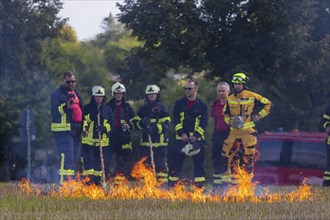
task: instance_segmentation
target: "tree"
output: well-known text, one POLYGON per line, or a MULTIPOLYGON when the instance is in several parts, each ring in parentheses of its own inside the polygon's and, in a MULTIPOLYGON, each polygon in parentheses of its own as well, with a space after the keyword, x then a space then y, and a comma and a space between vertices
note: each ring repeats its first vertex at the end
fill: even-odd
MULTIPOLYGON (((329 27, 327 33, 323 31, 323 38, 318 40, 313 37, 318 32, 316 24, 321 15, 319 12, 323 11, 324 19, 330 21, 329 10, 326 16, 327 9, 321 1, 306 0, 298 2, 290 1, 279 1, 275 2, 263 1, 251 1, 247 15, 254 22, 250 22, 251 31, 247 32, 244 38, 252 40, 255 39, 254 43, 248 44, 250 51, 249 57, 254 57, 245 61, 245 65, 252 64, 250 69, 254 76, 270 87, 268 94, 274 103, 273 114, 270 116, 273 122, 278 122, 277 126, 292 129, 298 128, 307 131, 316 130, 319 119, 319 115, 323 108, 320 104, 329 100, 330 91, 325 89, 330 82, 328 73, 329 69, 329 53, 322 48, 329 48, 329 27), (315 100, 315 91, 319 90, 319 96, 315 100), (276 120, 276 118, 281 117, 281 120, 276 120), (265 48, 259 46, 265 44, 265 48)), ((247 50, 247 46, 242 49, 247 50)))
MULTIPOLYGON (((268 129, 280 126, 290 129, 297 128, 305 130, 315 130, 320 112, 325 102, 329 102, 329 92, 328 88, 329 80, 329 50, 324 48, 329 48, 329 6, 328 1, 307 0, 298 1, 240 0, 203 0, 198 2, 193 0, 157 1, 125 0, 120 7, 121 13, 118 19, 132 29, 132 34, 145 42, 135 55, 143 59, 145 63, 151 63, 164 73, 171 68, 177 68, 181 65, 196 70, 205 70, 210 80, 219 75, 228 80, 232 74, 238 71, 246 72, 252 78, 251 85, 255 85, 259 91, 275 103, 272 116, 274 124, 268 123, 268 129), (261 82, 264 86, 256 86, 261 82)), ((139 74, 145 73, 146 68, 142 67, 139 74)), ((157 75, 161 78, 165 76, 157 71, 157 75)))
POLYGON ((256 85, 264 84, 261 88, 263 93, 273 101, 274 105, 268 127, 283 127, 288 130, 296 128, 304 130, 315 130, 320 112, 323 107, 319 105, 329 100, 329 90, 324 89, 330 80, 328 76, 329 68, 329 53, 323 49, 329 47, 329 30, 324 24, 329 20, 329 6, 325 2, 309 0, 299 1, 273 1, 248 1, 242 2, 238 1, 223 14, 215 14, 223 9, 223 2, 204 1, 203 8, 210 19, 205 19, 208 29, 207 33, 212 33, 209 37, 211 43, 207 53, 213 67, 213 73, 223 73, 227 76, 236 71, 246 71, 253 77, 256 85), (315 38, 316 33, 320 38, 315 38), (217 33, 213 39, 213 33, 217 33), (325 79, 319 82, 320 78, 325 79))
POLYGON ((1 35, 0 46, 0 55, 1 59, 0 68, 1 73, 0 104, 0 114, 1 126, 0 131, 1 147, 10 142, 17 134, 18 118, 19 112, 25 108, 30 108, 43 118, 47 115, 45 98, 48 94, 46 89, 50 83, 48 74, 41 67, 40 59, 41 43, 44 39, 49 38, 56 37, 65 21, 58 18, 56 16, 62 6, 61 2, 57 0, 34 1, 30 0, 13 0, 11 1, 1 1, 0 6, 0 31, 1 35))
POLYGON ((169 1, 165 0, 155 1, 138 1, 126 0, 119 8, 122 12, 119 16, 119 20, 132 30, 133 36, 137 36, 139 40, 144 42, 144 46, 138 49, 136 55, 144 61, 139 64, 150 64, 157 67, 151 73, 148 67, 140 66, 144 70, 140 74, 147 76, 157 75, 158 80, 165 77, 166 71, 170 68, 178 69, 181 66, 192 68, 192 72, 202 70, 205 62, 204 53, 200 53, 203 43, 203 35, 200 17, 200 13, 196 5, 197 1, 193 0, 183 1, 169 1))
POLYGON ((143 42, 138 41, 136 37, 131 36, 131 30, 125 28, 123 24, 119 22, 110 14, 109 17, 105 18, 103 22, 104 32, 98 35, 96 39, 92 41, 92 44, 99 48, 103 51, 106 64, 108 69, 112 76, 113 80, 120 81, 128 88, 130 88, 127 94, 128 98, 132 98, 136 99, 142 95, 141 85, 143 89, 144 87, 137 78, 141 76, 140 74, 136 74, 137 72, 144 71, 141 65, 145 68, 147 67, 143 63, 143 59, 135 54, 142 45, 143 47, 143 42))
MULTIPOLYGON (((61 81, 63 72, 70 70, 74 72, 77 77, 77 88, 84 98, 84 100, 89 100, 92 86, 96 85, 100 85, 106 88, 110 87, 111 78, 105 61, 104 50, 94 46, 94 42, 78 42, 76 35, 72 28, 67 25, 61 29, 59 37, 57 38, 45 40, 43 43, 42 58, 41 56, 42 63, 45 68, 54 82, 61 81)), ((59 85, 54 85, 50 87, 50 91, 54 89, 59 85)))

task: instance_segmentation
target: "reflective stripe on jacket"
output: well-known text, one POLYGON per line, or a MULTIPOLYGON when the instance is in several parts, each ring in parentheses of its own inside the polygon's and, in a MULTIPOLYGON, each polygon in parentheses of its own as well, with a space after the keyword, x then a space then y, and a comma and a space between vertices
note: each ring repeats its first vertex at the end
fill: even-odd
MULTIPOLYGON (((263 118, 269 114, 271 107, 272 103, 267 99, 256 93, 247 90, 243 90, 242 92, 236 94, 232 94, 228 97, 227 101, 227 105, 225 111, 225 121, 228 125, 230 119, 236 116, 241 116, 243 120, 243 127, 238 130, 243 130, 255 127, 255 125, 251 118, 253 112, 256 107, 261 107, 261 110, 257 114, 259 119, 263 118)), ((236 129, 231 127, 231 130, 236 129)))
MULTIPOLYGON (((121 104, 121 108, 120 113, 121 117, 120 122, 122 124, 126 123, 130 125, 131 127, 132 125, 131 130, 134 130, 134 126, 131 121, 132 121, 133 117, 134 119, 135 114, 133 109, 128 102, 124 101, 122 101, 121 104)), ((114 97, 113 99, 106 103, 107 106, 111 108, 112 111, 114 116, 116 115, 116 105, 114 97)))
POLYGON ((152 142, 153 147, 159 147, 168 145, 168 141, 167 132, 170 126, 171 119, 170 114, 167 108, 163 103, 159 102, 154 103, 145 103, 139 110, 137 115, 132 121, 136 129, 143 131, 140 138, 140 145, 143 146, 149 147, 148 134, 144 131, 141 123, 143 118, 150 118, 150 126, 155 131, 150 134, 152 142))
MULTIPOLYGON (((330 105, 329 105, 326 110, 322 117, 321 122, 321 124, 324 129, 324 130, 328 127, 330 126, 330 105)), ((327 143, 329 146, 330 144, 330 134, 328 134, 327 143)))
POLYGON ((106 129, 106 133, 101 133, 101 143, 102 147, 109 146, 109 135, 113 125, 113 114, 111 110, 106 104, 102 104, 98 111, 98 108, 95 102, 90 102, 90 103, 85 106, 84 105, 83 112, 83 131, 85 131, 89 132, 87 136, 82 138, 82 144, 86 144, 90 146, 100 146, 99 143, 99 134, 97 130, 96 131, 96 126, 98 123, 98 112, 100 112, 100 124, 104 126, 106 129))
POLYGON ((194 135, 198 139, 205 140, 205 131, 207 126, 208 120, 208 111, 207 106, 202 100, 197 97, 191 109, 189 109, 188 104, 188 100, 185 96, 175 102, 173 113, 173 123, 175 127, 176 135, 176 139, 181 140, 181 134, 185 133, 190 136, 194 135))
MULTIPOLYGON (((68 109, 66 104, 67 100, 67 93, 63 86, 60 86, 52 93, 51 98, 51 116, 52 120, 51 125, 51 131, 55 132, 64 131, 68 131, 72 130, 70 125, 72 112, 71 109, 68 109)), ((75 92, 78 97, 80 104, 81 109, 82 107, 82 99, 78 92, 76 90, 75 92)))

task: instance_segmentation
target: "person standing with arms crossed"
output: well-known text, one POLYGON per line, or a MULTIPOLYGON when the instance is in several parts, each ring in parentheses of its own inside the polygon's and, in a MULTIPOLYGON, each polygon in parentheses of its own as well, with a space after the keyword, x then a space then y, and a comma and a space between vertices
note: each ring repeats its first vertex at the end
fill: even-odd
POLYGON ((178 182, 182 165, 186 156, 191 156, 194 163, 194 185, 200 188, 204 187, 205 181, 205 173, 203 165, 205 155, 204 151, 205 143, 205 132, 208 121, 208 111, 206 103, 197 97, 198 87, 198 82, 191 79, 186 82, 184 89, 185 89, 185 96, 175 102, 173 113, 173 123, 175 128, 176 138, 173 145, 169 150, 169 187, 173 187, 178 182))
POLYGON ((229 127, 224 120, 224 108, 227 101, 228 96, 230 93, 230 87, 228 83, 224 82, 219 82, 216 88, 218 98, 213 101, 211 106, 210 115, 214 120, 214 129, 212 137, 212 144, 213 144, 212 148, 213 170, 213 188, 214 190, 218 189, 221 184, 220 167, 220 156, 222 151, 222 147, 226 138, 228 137, 229 133, 229 127))
POLYGON ((270 112, 272 103, 267 99, 258 94, 248 90, 247 89, 246 85, 249 79, 244 73, 237 73, 232 76, 232 81, 234 88, 234 93, 228 97, 225 112, 225 121, 230 127, 230 133, 227 139, 225 140, 220 157, 220 182, 221 186, 226 186, 232 182, 231 173, 229 169, 229 165, 233 161, 229 161, 229 158, 233 158, 233 155, 230 155, 233 146, 236 140, 242 144, 242 156, 240 164, 243 169, 250 175, 252 180, 254 168, 255 147, 257 143, 257 133, 255 129, 255 124, 261 119, 267 116, 270 112), (259 105, 261 109, 256 115, 254 113, 259 105))
POLYGON ((63 84, 54 91, 51 95, 51 118, 52 116, 51 130, 54 135, 58 156, 60 158, 59 173, 60 178, 59 183, 63 184, 64 179, 73 178, 75 174, 75 171, 81 171, 81 168, 75 166, 80 160, 81 135, 82 127, 82 110, 83 102, 81 97, 75 89, 76 78, 72 71, 66 71, 63 75, 63 84))

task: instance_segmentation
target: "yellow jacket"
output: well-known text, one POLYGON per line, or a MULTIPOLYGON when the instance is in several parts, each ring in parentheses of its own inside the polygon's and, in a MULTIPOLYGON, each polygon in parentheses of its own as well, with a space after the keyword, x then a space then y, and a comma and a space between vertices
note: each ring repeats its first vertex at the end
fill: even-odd
POLYGON ((272 103, 267 99, 256 93, 247 90, 243 90, 242 92, 230 95, 227 100, 227 104, 224 109, 224 113, 225 121, 228 125, 230 119, 236 116, 241 116, 243 120, 243 127, 239 129, 232 128, 231 126, 231 130, 243 130, 254 127, 255 125, 251 118, 252 114, 257 106, 262 108, 257 114, 259 119, 263 118, 269 114, 271 107, 272 103))

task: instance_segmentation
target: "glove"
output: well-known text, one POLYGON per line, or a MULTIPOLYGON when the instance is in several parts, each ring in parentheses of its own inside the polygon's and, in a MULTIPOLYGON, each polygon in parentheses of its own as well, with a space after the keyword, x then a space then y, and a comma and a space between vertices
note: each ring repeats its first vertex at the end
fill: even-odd
POLYGON ((82 133, 83 137, 87 137, 88 136, 88 132, 87 131, 83 131, 82 133))
POLYGON ((330 132, 330 126, 329 126, 325 128, 325 131, 328 135, 330 132))
POLYGON ((187 155, 192 151, 193 151, 193 145, 189 143, 185 145, 184 148, 182 148, 181 152, 187 155))
POLYGON ((119 135, 119 139, 121 144, 129 144, 131 141, 131 132, 128 130, 124 131, 122 130, 119 135))
POLYGON ((230 126, 234 128, 239 129, 243 127, 243 120, 241 116, 235 116, 235 118, 230 119, 229 124, 230 126))
POLYGON ((257 115, 253 115, 252 114, 251 119, 254 123, 257 123, 259 120, 259 116, 257 115))
POLYGON ((106 127, 103 125, 98 126, 100 125, 96 125, 96 127, 95 127, 97 132, 106 133, 106 127))
POLYGON ((182 141, 187 142, 189 141, 189 138, 186 133, 184 133, 181 135, 182 141))
POLYGON ((200 149, 197 149, 195 150, 192 144, 188 143, 189 144, 186 144, 184 148, 183 148, 181 152, 190 157, 197 155, 200 151, 200 149))
POLYGON ((153 134, 158 132, 158 129, 156 125, 154 124, 152 125, 150 127, 150 125, 144 128, 144 131, 148 134, 153 134))
POLYGON ((147 127, 150 125, 150 119, 147 117, 146 117, 142 119, 141 122, 142 127, 146 128, 147 127))

